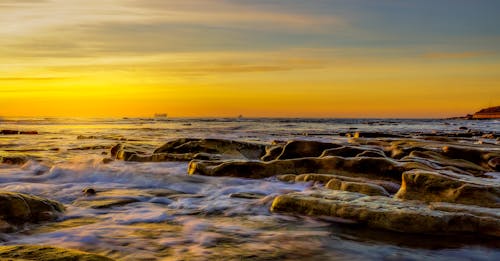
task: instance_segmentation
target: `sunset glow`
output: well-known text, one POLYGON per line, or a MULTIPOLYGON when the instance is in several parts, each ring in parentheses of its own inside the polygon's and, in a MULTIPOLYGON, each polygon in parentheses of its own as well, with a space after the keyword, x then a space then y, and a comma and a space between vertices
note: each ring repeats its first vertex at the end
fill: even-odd
POLYGON ((497 12, 500 8, 499 1, 448 1, 216 1, 187 0, 183 1, 124 1, 0 0, 0 116, 149 116, 159 112, 175 117, 221 116, 278 117, 440 117, 457 116, 500 103, 500 25, 497 12))

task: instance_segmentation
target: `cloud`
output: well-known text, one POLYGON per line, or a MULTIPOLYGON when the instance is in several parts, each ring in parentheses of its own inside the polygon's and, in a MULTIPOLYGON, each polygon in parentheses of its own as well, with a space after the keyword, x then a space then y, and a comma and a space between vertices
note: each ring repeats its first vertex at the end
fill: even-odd
POLYGON ((484 51, 478 51, 476 52, 438 52, 426 53, 422 55, 424 58, 433 59, 462 59, 473 58, 491 55, 495 53, 484 51))

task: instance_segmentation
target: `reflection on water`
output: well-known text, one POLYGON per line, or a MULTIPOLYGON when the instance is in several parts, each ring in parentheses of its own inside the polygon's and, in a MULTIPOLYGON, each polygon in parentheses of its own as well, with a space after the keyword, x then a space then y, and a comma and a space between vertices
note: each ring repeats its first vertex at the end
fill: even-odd
POLYGON ((443 260, 469 259, 480 260, 500 260, 500 242, 495 239, 470 235, 455 237, 405 235, 360 227, 355 224, 333 222, 329 220, 273 214, 268 209, 274 196, 289 191, 302 191, 310 189, 311 184, 305 183, 292 184, 280 182, 273 179, 257 180, 218 177, 186 176, 187 163, 135 163, 115 161, 109 164, 101 164, 109 147, 119 142, 137 143, 151 150, 171 138, 184 137, 211 137, 263 142, 296 138, 324 140, 347 139, 333 134, 357 131, 390 131, 398 133, 416 133, 422 130, 453 133, 463 126, 469 129, 483 131, 499 130, 500 125, 498 121, 479 122, 420 120, 358 120, 250 119, 31 119, 0 119, 0 129, 37 130, 39 135, 0 136, 0 153, 29 155, 32 160, 22 166, 0 165, 0 189, 34 194, 58 200, 68 207, 62 220, 39 226, 34 226, 18 233, 0 235, 1 244, 46 244, 81 249, 127 260, 232 260, 365 260, 369 259, 406 260, 436 259, 443 260), (92 188, 98 192, 95 196, 87 196, 81 191, 86 188, 92 188), (234 196, 241 192, 249 193, 255 197, 234 196))

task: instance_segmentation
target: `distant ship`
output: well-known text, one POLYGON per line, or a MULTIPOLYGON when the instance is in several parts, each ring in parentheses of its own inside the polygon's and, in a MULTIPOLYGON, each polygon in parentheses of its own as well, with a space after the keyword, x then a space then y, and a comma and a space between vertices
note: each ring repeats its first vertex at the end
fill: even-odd
POLYGON ((167 118, 167 114, 165 113, 157 113, 153 116, 156 118, 167 118))

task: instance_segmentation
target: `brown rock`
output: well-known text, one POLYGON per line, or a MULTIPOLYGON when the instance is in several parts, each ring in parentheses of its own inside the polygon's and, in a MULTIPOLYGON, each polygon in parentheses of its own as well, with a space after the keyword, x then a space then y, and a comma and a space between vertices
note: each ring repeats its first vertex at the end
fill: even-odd
POLYGON ((24 156, 0 156, 0 163, 6 164, 17 165, 21 165, 25 164, 28 160, 28 158, 24 156))
POLYGON ((488 161, 488 165, 494 170, 498 172, 500 172, 500 157, 497 157, 493 158, 488 161))
POLYGON ((277 160, 269 162, 242 161, 222 162, 216 162, 190 161, 188 169, 188 174, 198 174, 210 176, 227 176, 251 178, 262 178, 285 174, 301 174, 308 173, 337 174, 341 173, 345 176, 370 176, 392 180, 401 181, 401 174, 404 170, 402 166, 393 160, 380 158, 353 158, 331 157, 324 157, 322 158, 304 158, 285 160, 277 160))
POLYGON ((311 141, 295 140, 296 141, 291 141, 286 144, 283 149, 281 153, 277 158, 278 160, 301 158, 310 157, 319 157, 324 151, 328 149, 341 147, 341 145, 332 143, 327 143, 315 141, 311 141))
POLYGON ((331 179, 325 186, 326 188, 334 190, 340 190, 344 191, 355 192, 371 196, 389 196, 389 193, 382 187, 378 185, 367 183, 361 182, 357 182, 343 181, 339 179, 331 179))
POLYGON ((452 176, 445 175, 434 172, 416 170, 403 173, 403 178, 401 188, 395 196, 402 199, 408 199, 421 200, 433 202, 448 202, 489 207, 500 207, 500 183, 496 180, 458 175, 452 176))
POLYGON ((480 149, 467 147, 457 146, 445 146, 441 149, 444 155, 450 158, 457 159, 463 159, 474 163, 478 165, 487 165, 488 160, 495 157, 500 156, 500 152, 491 152, 480 149))
POLYGON ((279 196, 275 198, 271 207, 271 211, 318 216, 327 216, 351 220, 371 227, 409 233, 442 234, 467 233, 480 233, 500 237, 500 220, 491 216, 477 214, 478 210, 471 212, 432 210, 426 204, 416 201, 404 201, 388 197, 370 196, 350 192, 330 190, 332 191, 321 191, 294 193, 279 196))
POLYGON ((257 160, 265 154, 265 145, 261 144, 236 141, 219 139, 178 139, 176 140, 170 141, 154 151, 155 154, 160 153, 186 154, 189 153, 196 154, 201 153, 222 155, 226 158, 239 159, 248 159, 257 160))
POLYGON ((263 156, 261 158, 262 161, 269 161, 277 159, 282 152, 284 146, 282 145, 272 145, 266 147, 266 154, 263 156))
POLYGON ((60 212, 64 211, 64 206, 57 202, 39 197, 20 193, 8 192, 0 192, 0 221, 16 225, 28 222, 37 222, 41 221, 52 220, 56 218, 60 212))

